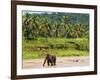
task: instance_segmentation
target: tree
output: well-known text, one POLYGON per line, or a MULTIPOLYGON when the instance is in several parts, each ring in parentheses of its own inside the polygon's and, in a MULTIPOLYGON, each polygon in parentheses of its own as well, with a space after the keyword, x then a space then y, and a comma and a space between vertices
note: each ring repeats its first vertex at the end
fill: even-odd
POLYGON ((81 25, 82 24, 76 24, 73 28, 73 36, 76 38, 82 37, 82 34, 84 30, 81 25))
MULTIPOLYGON (((56 38, 60 37, 71 38, 78 38, 86 36, 89 36, 89 25, 87 24, 88 22, 85 24, 85 21, 84 24, 78 21, 79 22, 75 21, 73 21, 79 19, 83 19, 79 17, 83 16, 82 15, 82 14, 78 17, 77 18, 78 14, 76 15, 77 14, 73 14, 68 15, 70 14, 61 13, 54 13, 56 12, 52 13, 48 14, 49 13, 43 14, 44 13, 39 14, 33 13, 34 14, 27 13, 22 16, 22 20, 23 24, 22 23, 23 29, 23 34, 24 36, 28 41, 31 37, 33 40, 36 39, 38 37, 44 37, 46 38, 51 37, 49 38, 53 37, 57 37, 56 38), (72 17, 75 19, 73 20, 71 20, 72 18, 72 17), (70 15, 71 15, 73 16, 71 17, 70 15), (72 21, 74 22, 71 22, 72 21), (78 23, 75 23, 76 22, 78 23)), ((83 20, 79 20, 81 21, 83 20)))
POLYGON ((30 19, 29 18, 30 14, 26 13, 25 18, 24 16, 25 19, 23 21, 23 28, 25 32, 25 34, 24 34, 27 40, 29 39, 30 29, 29 22, 30 24, 30 19))

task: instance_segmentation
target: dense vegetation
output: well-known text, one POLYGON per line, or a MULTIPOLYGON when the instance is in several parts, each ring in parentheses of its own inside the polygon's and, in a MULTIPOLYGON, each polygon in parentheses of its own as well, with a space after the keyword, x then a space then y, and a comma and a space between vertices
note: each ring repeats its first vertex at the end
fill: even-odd
POLYGON ((22 20, 23 42, 23 58, 37 58, 44 57, 45 53, 56 54, 58 56, 84 56, 88 55, 89 49, 89 16, 88 14, 70 13, 51 12, 33 12, 23 11, 22 20))

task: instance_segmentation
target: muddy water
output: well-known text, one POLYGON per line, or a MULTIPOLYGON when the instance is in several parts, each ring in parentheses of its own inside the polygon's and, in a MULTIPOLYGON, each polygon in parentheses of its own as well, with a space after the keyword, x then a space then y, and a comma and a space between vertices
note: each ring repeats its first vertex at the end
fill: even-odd
POLYGON ((61 67, 73 67, 84 66, 88 66, 89 64, 89 56, 84 56, 86 57, 80 56, 82 57, 57 57, 57 59, 56 66, 47 66, 47 65, 46 63, 44 67, 43 67, 43 63, 44 59, 29 59, 23 60, 23 69, 37 68, 51 68, 54 67, 52 68, 61 67))

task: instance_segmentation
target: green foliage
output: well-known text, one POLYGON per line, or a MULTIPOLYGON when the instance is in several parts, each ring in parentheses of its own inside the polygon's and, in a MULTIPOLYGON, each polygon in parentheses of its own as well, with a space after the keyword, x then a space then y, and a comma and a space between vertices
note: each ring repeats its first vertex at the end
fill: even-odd
POLYGON ((23 55, 23 59, 37 58, 41 58, 45 56, 45 54, 49 53, 52 54, 56 54, 58 56, 85 56, 89 55, 89 15, 87 14, 69 13, 51 12, 35 12, 31 13, 27 11, 27 13, 23 12, 22 17, 22 39, 23 37, 22 43, 23 55))
POLYGON ((45 54, 49 53, 52 54, 56 54, 58 56, 63 56, 61 57, 66 56, 85 56, 89 55, 89 44, 88 39, 82 38, 73 39, 59 38, 49 38, 47 39, 45 38, 40 37, 35 40, 27 40, 29 41, 23 40, 23 57, 24 59, 35 58, 41 58, 45 56, 45 54))
POLYGON ((35 13, 31 14, 29 13, 23 14, 22 19, 23 25, 22 23, 23 27, 23 36, 26 37, 24 38, 28 40, 33 39, 33 40, 38 37, 53 38, 51 37, 56 38, 54 37, 58 38, 60 37, 64 38, 62 37, 69 38, 81 38, 86 36, 87 38, 89 34, 88 31, 89 33, 89 15, 87 14, 66 13, 59 13, 51 12, 49 15, 49 12, 41 12, 40 14, 36 13, 38 14, 35 13))
POLYGON ((49 49, 45 51, 30 51, 32 52, 25 50, 23 53, 23 59, 30 59, 41 58, 45 57, 45 54, 48 53, 53 54, 59 57, 63 57, 68 56, 66 57, 71 56, 88 56, 89 54, 89 52, 88 51, 84 51, 72 49, 66 49, 68 50, 64 49, 49 49))

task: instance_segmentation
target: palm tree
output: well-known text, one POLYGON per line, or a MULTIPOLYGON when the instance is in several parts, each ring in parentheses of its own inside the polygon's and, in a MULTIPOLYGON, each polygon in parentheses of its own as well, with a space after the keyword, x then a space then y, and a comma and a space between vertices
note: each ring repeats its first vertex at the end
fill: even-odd
POLYGON ((26 14, 23 21, 23 29, 25 30, 25 34, 24 34, 27 40, 29 39, 30 28, 29 23, 30 23, 30 19, 29 18, 30 14, 26 13, 26 14))
POLYGON ((73 27, 74 28, 73 32, 73 36, 77 38, 81 37, 82 35, 82 33, 84 30, 81 25, 82 24, 78 24, 73 27))

